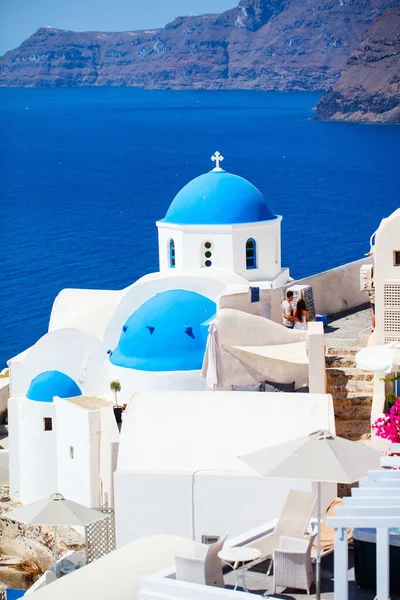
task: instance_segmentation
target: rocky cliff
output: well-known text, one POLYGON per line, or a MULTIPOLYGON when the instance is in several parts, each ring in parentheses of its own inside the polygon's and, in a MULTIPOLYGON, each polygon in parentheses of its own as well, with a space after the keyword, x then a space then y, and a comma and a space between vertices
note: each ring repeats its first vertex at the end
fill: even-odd
POLYGON ((119 33, 75 32, 49 28, 41 28, 18 48, 5 54, 0 60, 0 86, 39 86, 122 85, 155 88, 246 88, 270 90, 325 90, 336 81, 351 52, 360 42, 365 31, 371 23, 390 7, 400 4, 400 0, 242 0, 237 7, 218 15, 205 15, 197 17, 179 17, 162 29, 119 33))
POLYGON ((317 109, 317 117, 323 119, 368 122, 400 123, 400 6, 387 11, 371 26, 365 35, 359 47, 353 53, 349 59, 344 70, 336 84, 326 92, 318 104, 317 109))

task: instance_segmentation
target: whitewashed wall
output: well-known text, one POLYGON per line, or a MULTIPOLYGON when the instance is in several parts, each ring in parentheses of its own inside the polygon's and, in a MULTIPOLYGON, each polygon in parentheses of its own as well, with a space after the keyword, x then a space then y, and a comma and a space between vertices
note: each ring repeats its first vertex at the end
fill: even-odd
MULTIPOLYGON (((191 537, 194 518, 196 539, 200 539, 202 534, 214 535, 235 534, 278 516, 288 488, 310 489, 309 484, 262 479, 237 457, 249 452, 306 434, 315 429, 322 428, 334 431, 334 418, 331 396, 306 394, 275 394, 247 392, 162 392, 135 394, 123 420, 117 470, 115 474, 115 501, 118 545, 141 536, 164 533, 191 537)), ((331 488, 330 499, 335 495, 331 488)))
POLYGON ((21 398, 10 398, 9 403, 9 441, 10 463, 10 493, 11 497, 25 504, 48 497, 58 491, 57 466, 57 430, 56 411, 54 403, 39 402, 21 398), (44 417, 52 418, 52 431, 44 431, 44 417))
POLYGON ((105 505, 114 507, 114 473, 117 468, 118 453, 119 447, 120 434, 113 411, 108 408, 101 408, 101 427, 100 450, 100 469, 101 491, 101 505, 105 505))
MULTIPOLYGON (((387 218, 383 219, 376 233, 374 251, 375 266, 374 271, 376 310, 376 324, 375 343, 380 345, 384 343, 384 283, 394 283, 400 285, 400 266, 394 265, 394 251, 400 252, 400 208, 387 218)), ((400 326, 398 332, 400 334, 400 326)))
POLYGON ((281 314, 280 305, 285 296, 287 289, 296 284, 303 285, 312 285, 313 291, 316 313, 330 315, 368 303, 368 295, 360 290, 360 279, 359 275, 361 265, 372 263, 370 256, 300 280, 294 280, 289 283, 280 284, 274 289, 260 289, 260 303, 250 303, 250 291, 232 294, 223 294, 220 299, 220 308, 231 308, 263 316, 269 309, 269 317, 277 323, 281 323, 281 314))
POLYGON ((242 386, 265 380, 282 383, 290 383, 294 381, 296 389, 308 384, 308 366, 292 364, 272 359, 265 361, 264 368, 262 373, 257 372, 247 363, 237 357, 229 350, 229 346, 257 346, 293 343, 307 340, 307 332, 299 330, 289 330, 268 319, 233 309, 224 309, 219 312, 216 322, 224 370, 223 377, 223 383, 226 388, 233 385, 242 386))
POLYGON ((198 293, 216 302, 219 296, 229 284, 245 284, 246 280, 239 276, 222 270, 214 269, 209 273, 210 269, 200 269, 187 273, 177 270, 171 269, 172 273, 165 273, 153 278, 144 277, 130 288, 122 299, 107 328, 104 337, 106 346, 111 349, 115 348, 118 343, 122 328, 129 317, 145 302, 157 294, 168 290, 181 289, 198 293))
POLYGON ((69 376, 82 387, 84 371, 90 356, 102 347, 102 342, 88 333, 74 329, 60 329, 42 336, 21 358, 11 359, 10 364, 10 392, 13 397, 21 397, 25 396, 32 380, 39 374, 48 370, 58 370, 69 376))
POLYGON ((87 506, 96 507, 100 506, 100 448, 101 414, 100 410, 88 410, 66 400, 58 398, 55 401, 57 412, 58 427, 57 442, 58 480, 58 491, 69 499, 87 506), (73 450, 73 458, 71 458, 70 451, 71 446, 73 450))
POLYGON ((115 477, 117 543, 118 547, 138 537, 160 534, 169 534, 192 538, 194 520, 195 540, 201 542, 202 535, 233 536, 278 516, 290 488, 311 491, 311 482, 282 480, 268 480, 255 475, 241 473, 202 471, 195 473, 139 473, 132 471, 118 471, 115 477))
POLYGON ((278 275, 281 269, 281 252, 280 229, 282 217, 278 217, 274 220, 257 223, 232 225, 180 225, 158 222, 160 272, 169 269, 170 257, 169 241, 173 238, 175 245, 176 268, 181 269, 204 268, 204 254, 206 250, 204 243, 208 241, 212 243, 212 255, 211 259, 213 267, 227 270, 238 274, 250 281, 272 280, 278 275), (257 269, 246 270, 246 241, 250 238, 254 238, 257 244, 257 269))

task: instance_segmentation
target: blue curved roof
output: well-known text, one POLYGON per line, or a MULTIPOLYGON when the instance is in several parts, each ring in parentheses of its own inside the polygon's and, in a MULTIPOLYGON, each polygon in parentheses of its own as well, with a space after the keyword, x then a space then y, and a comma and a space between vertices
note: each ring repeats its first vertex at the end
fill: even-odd
POLYGON ((205 351, 208 329, 208 321, 216 314, 216 303, 197 293, 184 290, 169 290, 156 295, 144 303, 132 314, 123 327, 117 347, 110 355, 110 361, 117 366, 145 371, 175 371, 196 370, 201 368, 205 351))
POLYGON ((46 402, 52 402, 55 395, 61 398, 69 398, 82 395, 82 392, 74 380, 62 372, 55 370, 50 370, 41 373, 32 380, 26 395, 27 398, 32 400, 46 402))
POLYGON ((212 171, 195 178, 182 188, 171 203, 163 222, 186 225, 225 225, 273 220, 277 217, 272 213, 260 191, 246 179, 221 170, 222 171, 212 171))

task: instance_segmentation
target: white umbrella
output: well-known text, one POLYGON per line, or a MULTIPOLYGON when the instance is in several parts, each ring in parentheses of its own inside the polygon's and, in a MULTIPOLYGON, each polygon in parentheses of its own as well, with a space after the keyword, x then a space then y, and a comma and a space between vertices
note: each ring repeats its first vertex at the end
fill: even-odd
POLYGON ((400 366, 400 344, 392 344, 388 345, 381 345, 362 348, 356 355, 356 365, 358 369, 384 373, 389 373, 400 366))
POLYGON ((209 325, 207 342, 202 369, 201 377, 206 379, 208 387, 215 389, 219 387, 222 383, 223 372, 222 369, 222 360, 221 356, 217 329, 215 323, 213 322, 209 325))
POLYGON ((366 476, 369 469, 379 469, 381 453, 361 443, 353 442, 336 436, 327 431, 321 430, 309 434, 309 435, 239 457, 249 466, 260 473, 263 477, 305 479, 318 482, 317 549, 316 578, 317 598, 320 599, 320 573, 321 551, 320 529, 321 513, 321 482, 352 483, 366 476))
POLYGON ((56 493, 47 499, 40 500, 5 514, 5 517, 15 521, 21 522, 27 525, 46 525, 53 526, 55 531, 54 544, 54 564, 57 560, 57 526, 84 526, 106 517, 98 511, 66 499, 60 494, 56 493))

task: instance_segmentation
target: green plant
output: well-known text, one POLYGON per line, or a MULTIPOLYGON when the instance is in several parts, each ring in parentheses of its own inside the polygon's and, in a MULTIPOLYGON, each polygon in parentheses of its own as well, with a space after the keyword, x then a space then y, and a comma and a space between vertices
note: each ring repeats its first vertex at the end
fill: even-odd
POLYGON ((397 399, 397 395, 393 392, 389 392, 386 396, 387 401, 389 405, 393 405, 396 403, 397 399))
POLYGON ((114 396, 115 400, 115 405, 118 406, 118 394, 121 390, 121 384, 119 380, 114 380, 110 382, 110 389, 114 396))
MULTIPOLYGON (((396 403, 398 396, 393 391, 386 393, 386 400, 389 407, 394 405, 396 403)), ((393 382, 400 380, 400 373, 397 373, 397 374, 391 377, 385 377, 381 378, 381 381, 388 382, 392 383, 393 382)))

